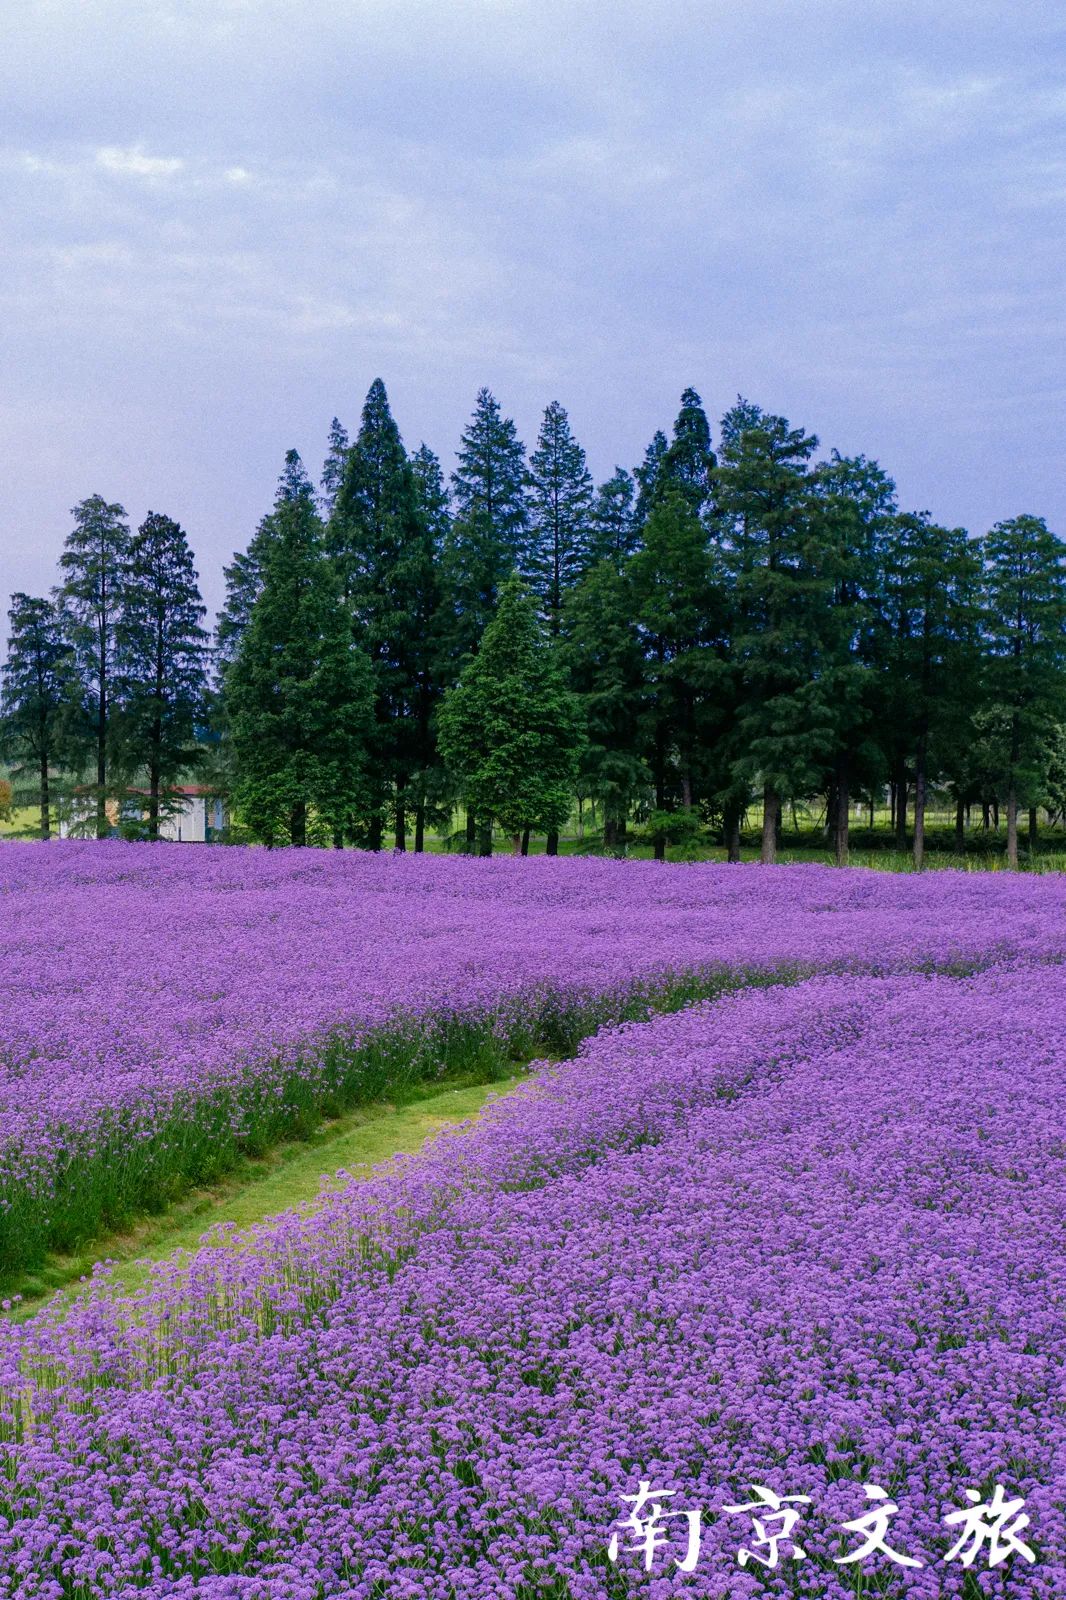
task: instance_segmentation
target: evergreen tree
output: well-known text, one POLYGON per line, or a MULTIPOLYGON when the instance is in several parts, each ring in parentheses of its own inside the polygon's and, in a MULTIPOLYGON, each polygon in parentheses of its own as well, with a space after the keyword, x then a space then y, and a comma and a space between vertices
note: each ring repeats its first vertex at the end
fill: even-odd
POLYGON ((835 450, 813 475, 816 500, 811 526, 815 537, 807 556, 831 587, 828 607, 820 618, 823 628, 818 659, 818 678, 811 691, 820 701, 821 724, 833 747, 828 775, 827 827, 834 844, 838 866, 848 861, 851 788, 856 775, 865 775, 872 784, 878 771, 880 753, 870 731, 874 712, 874 678, 884 552, 896 509, 895 486, 877 463, 861 456, 846 459, 835 450))
POLYGON ((539 600, 552 638, 559 635, 564 599, 588 566, 590 531, 589 522, 593 488, 584 451, 573 436, 566 410, 556 401, 546 408, 536 448, 530 458, 529 486, 530 534, 525 553, 525 574, 539 600))
MULTIPOLYGON (((267 548, 274 534, 274 515, 272 511, 263 517, 245 552, 235 552, 232 563, 223 569, 227 596, 218 617, 215 635, 215 662, 220 686, 226 669, 234 658, 261 587, 267 548)), ((298 454, 290 450, 280 479, 278 495, 283 501, 303 496, 306 475, 298 454)))
POLYGON ((1044 796, 1054 728, 1061 717, 1066 684, 1066 548, 1039 516, 1023 515, 997 523, 984 539, 984 626, 988 647, 988 685, 990 700, 998 709, 1004 730, 1008 863, 1014 869, 1018 864, 1018 802, 1035 807, 1044 796))
MULTIPOLYGON (((394 809, 396 848, 406 848, 407 811, 413 803, 416 814, 416 843, 421 844, 424 815, 426 776, 434 761, 433 717, 437 691, 439 593, 432 532, 422 512, 418 484, 390 409, 384 385, 379 378, 372 384, 364 406, 359 433, 348 454, 344 477, 327 531, 327 543, 350 610, 356 641, 370 658, 375 675, 377 731, 377 817, 391 797, 394 809)), ((380 846, 380 822, 372 821, 370 844, 380 846)))
POLYGON ((208 636, 201 624, 206 613, 185 531, 172 518, 150 512, 132 539, 124 578, 122 611, 116 628, 116 664, 122 695, 125 746, 129 760, 148 769, 148 838, 158 840, 160 815, 172 807, 164 792, 197 759, 195 730, 204 708, 206 689, 205 654, 208 636))
POLYGON ((924 513, 898 513, 891 521, 883 556, 885 613, 889 626, 881 657, 884 697, 896 753, 897 841, 906 846, 906 794, 909 766, 913 767, 915 790, 913 856, 919 871, 924 859, 925 814, 929 782, 938 764, 938 756, 964 708, 972 708, 979 679, 979 662, 969 654, 978 565, 965 530, 938 526, 924 513))
POLYGON ((234 802, 255 837, 270 845, 287 840, 294 845, 306 844, 310 830, 325 830, 337 845, 352 831, 365 806, 367 753, 373 727, 373 685, 367 657, 353 645, 349 620, 324 545, 313 490, 295 452, 290 452, 272 517, 274 534, 265 550, 261 587, 225 682, 228 717, 237 769, 234 802))
POLYGON ((525 451, 512 419, 502 417, 499 403, 487 388, 480 389, 471 422, 462 435, 456 470, 452 476, 453 518, 445 548, 444 563, 445 583, 452 615, 451 654, 455 662, 476 651, 495 611, 500 588, 520 562, 526 538, 528 511, 525 493, 525 451))
POLYGON ((627 577, 606 559, 594 565, 566 600, 563 654, 571 684, 581 703, 586 734, 581 751, 579 772, 588 792, 601 803, 604 820, 604 846, 611 851, 624 848, 628 817, 636 801, 651 783, 645 748, 646 663, 640 632, 634 619, 631 587, 627 577))
POLYGON ((73 507, 74 527, 69 534, 59 563, 65 579, 55 595, 68 620, 89 737, 95 756, 96 836, 105 837, 108 830, 106 807, 109 766, 118 746, 113 708, 116 628, 121 608, 124 576, 129 547, 129 531, 124 508, 95 494, 73 507))
MULTIPOLYGON (((676 792, 684 812, 692 812, 696 796, 696 766, 708 732, 703 711, 719 665, 714 648, 721 633, 722 605, 716 586, 706 532, 691 499, 679 484, 662 483, 644 531, 644 546, 631 559, 626 570, 633 615, 639 629, 645 653, 644 683, 649 761, 655 792, 655 810, 661 814, 670 809, 676 792)), ((666 839, 660 831, 655 838, 656 859, 664 859, 666 839)))
POLYGON ((667 438, 664 432, 657 430, 646 450, 642 464, 633 470, 638 489, 634 517, 638 532, 643 529, 654 503, 663 462, 669 447, 667 438))
POLYGON ((681 398, 681 408, 674 425, 672 441, 662 458, 652 493, 652 502, 668 483, 681 492, 698 516, 710 507, 716 459, 710 444, 710 427, 699 396, 693 388, 685 388, 681 398))
POLYGON ((430 534, 432 548, 436 556, 441 556, 447 544, 451 521, 450 500, 439 457, 423 442, 411 458, 418 507, 430 534))
POLYGON ((741 400, 723 424, 723 451, 718 473, 718 509, 727 542, 727 556, 733 575, 735 618, 734 651, 741 679, 734 775, 738 784, 760 779, 763 791, 762 862, 774 862, 782 798, 815 788, 825 751, 811 741, 824 708, 811 696, 819 629, 831 585, 820 579, 810 559, 812 491, 807 463, 818 441, 778 416, 765 415, 741 400), (755 425, 733 426, 738 411, 747 425, 754 414, 755 425))
POLYGON ((620 572, 626 561, 638 548, 639 542, 635 511, 636 486, 632 475, 622 467, 616 467, 614 474, 598 487, 589 515, 590 540, 589 545, 589 566, 605 560, 610 562, 616 572, 620 572))
POLYGON ((535 602, 516 576, 503 586, 497 614, 486 631, 477 656, 466 664, 458 683, 446 694, 439 717, 439 735, 443 756, 456 775, 467 803, 484 819, 495 818, 512 837, 516 854, 520 853, 524 831, 558 829, 570 813, 580 737, 580 713, 576 698, 567 686, 565 672, 538 619, 535 602))
POLYGON ((37 777, 34 799, 39 807, 41 840, 51 838, 51 769, 60 759, 75 700, 76 686, 72 645, 60 610, 51 600, 15 593, 11 597, 7 659, 3 671, 0 733, 5 754, 19 763, 33 764, 37 777))
POLYGON ((336 416, 331 423, 328 441, 328 449, 321 474, 319 502, 323 517, 328 519, 332 514, 343 479, 349 447, 349 438, 346 430, 336 416))

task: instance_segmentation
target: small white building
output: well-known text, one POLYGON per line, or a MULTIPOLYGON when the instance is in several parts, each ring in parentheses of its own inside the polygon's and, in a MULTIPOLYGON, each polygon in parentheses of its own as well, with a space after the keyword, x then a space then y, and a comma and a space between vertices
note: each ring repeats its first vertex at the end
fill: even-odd
POLYGON ((179 785, 169 793, 175 803, 180 795, 180 804, 160 819, 160 837, 178 842, 209 842, 221 832, 225 824, 222 798, 209 788, 201 785, 179 785))
MULTIPOLYGON (((177 842, 212 842, 226 826, 224 802, 221 796, 209 786, 196 784, 175 785, 166 792, 167 806, 160 816, 159 833, 161 839, 177 842)), ((148 790, 140 788, 128 790, 121 801, 111 798, 106 803, 106 812, 111 832, 120 833, 122 824, 134 825, 146 822, 147 816, 148 790)), ((82 800, 75 798, 68 817, 59 819, 59 837, 83 836, 95 820, 95 801, 88 795, 82 800)))

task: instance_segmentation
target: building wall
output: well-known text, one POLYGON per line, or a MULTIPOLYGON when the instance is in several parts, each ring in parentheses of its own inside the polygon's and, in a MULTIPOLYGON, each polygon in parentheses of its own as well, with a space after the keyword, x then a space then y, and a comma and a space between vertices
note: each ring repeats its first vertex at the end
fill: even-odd
POLYGON ((160 821, 160 835, 165 839, 182 842, 206 842, 206 833, 207 811, 205 797, 201 796, 185 797, 182 807, 160 821))

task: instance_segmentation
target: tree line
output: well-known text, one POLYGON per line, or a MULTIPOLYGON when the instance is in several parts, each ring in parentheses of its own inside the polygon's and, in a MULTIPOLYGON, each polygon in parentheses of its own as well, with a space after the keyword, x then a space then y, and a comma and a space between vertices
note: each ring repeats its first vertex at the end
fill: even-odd
POLYGON ((100 835, 108 831, 107 799, 142 778, 147 836, 156 838, 179 776, 210 765, 250 837, 268 843, 415 847, 466 807, 460 847, 487 852, 495 823, 522 852, 536 831, 553 854, 577 795, 596 802, 606 850, 623 851, 637 821, 660 857, 710 827, 738 861, 742 823, 754 801, 762 811, 761 860, 775 860, 784 806, 820 795, 839 862, 846 862, 852 805, 890 794, 896 841, 922 864, 930 789, 951 794, 960 844, 970 806, 1006 808, 1008 861, 1018 865, 1020 811, 1035 843, 1039 809, 1066 812, 1066 548, 1038 515, 1017 515, 976 537, 899 506, 893 481, 874 459, 819 454, 817 436, 741 398, 720 421, 716 443, 698 393, 686 388, 671 432, 657 431, 639 465, 595 484, 563 406, 550 403, 530 454, 489 390, 480 390, 449 480, 429 447, 406 451, 380 379, 370 388, 354 440, 335 418, 317 491, 295 450, 287 454, 273 506, 225 571, 226 600, 210 639, 188 539, 176 521, 154 512, 132 533, 123 508, 95 495, 77 505, 52 596, 13 595, 2 707, 3 748, 40 808, 40 835, 49 836, 54 783, 75 773, 100 835))

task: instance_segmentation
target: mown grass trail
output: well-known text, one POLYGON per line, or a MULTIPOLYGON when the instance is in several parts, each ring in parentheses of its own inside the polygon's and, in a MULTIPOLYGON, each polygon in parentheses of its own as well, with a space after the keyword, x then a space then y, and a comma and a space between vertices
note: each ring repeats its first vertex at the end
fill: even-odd
POLYGON ((242 1230, 289 1210, 313 1208, 322 1197, 354 1178, 366 1177, 394 1155, 414 1153, 442 1129, 476 1116, 492 1097, 506 1092, 525 1077, 524 1069, 516 1065, 510 1076, 486 1082, 415 1087, 394 1101, 366 1105, 318 1127, 308 1138, 279 1145, 257 1160, 249 1160, 217 1183, 191 1193, 160 1216, 146 1219, 127 1231, 105 1237, 83 1251, 68 1255, 53 1253, 41 1267, 5 1288, 5 1298, 23 1297, 12 1317, 20 1321, 32 1316, 46 1299, 58 1292, 76 1293, 92 1276, 96 1263, 110 1262, 110 1278, 130 1290, 141 1286, 155 1263, 180 1251, 195 1251, 207 1230, 223 1222, 242 1230))

